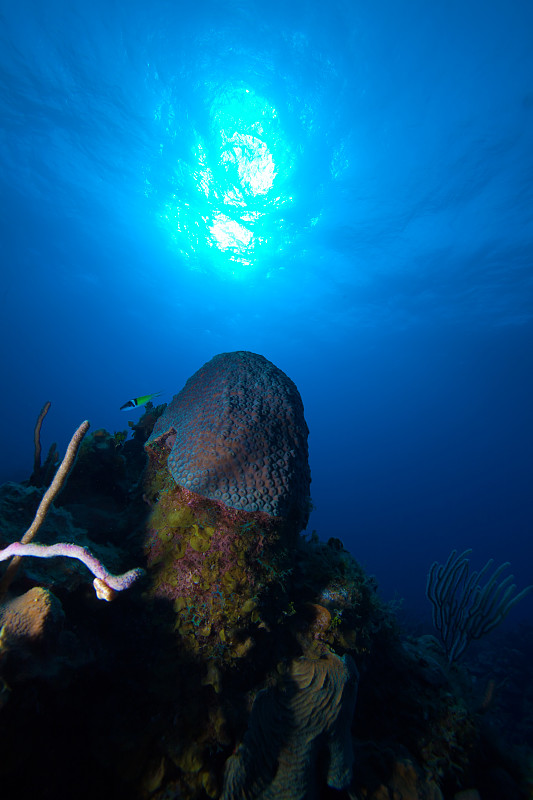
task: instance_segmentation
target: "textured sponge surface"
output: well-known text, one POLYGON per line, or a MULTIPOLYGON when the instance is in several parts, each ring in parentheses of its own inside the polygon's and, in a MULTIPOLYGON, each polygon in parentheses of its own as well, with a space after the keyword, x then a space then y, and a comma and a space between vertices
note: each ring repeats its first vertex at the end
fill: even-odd
POLYGON ((193 375, 158 420, 145 446, 149 451, 164 442, 170 449, 168 460, 169 471, 178 485, 237 509, 252 512, 261 511, 276 516, 292 517, 304 528, 308 518, 310 477, 307 442, 308 430, 304 417, 302 400, 294 383, 279 369, 264 357, 247 351, 238 351, 215 356, 193 375))

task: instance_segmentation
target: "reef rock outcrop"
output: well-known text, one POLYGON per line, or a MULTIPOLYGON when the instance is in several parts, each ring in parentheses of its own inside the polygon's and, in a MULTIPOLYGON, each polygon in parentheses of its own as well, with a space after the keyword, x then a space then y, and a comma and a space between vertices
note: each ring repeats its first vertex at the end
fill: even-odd
POLYGON ((310 476, 307 441, 308 430, 304 417, 302 400, 296 386, 283 372, 262 356, 246 351, 238 351, 216 355, 192 376, 157 421, 145 447, 150 453, 165 445, 168 449, 168 468, 177 485, 235 509, 250 512, 264 512, 270 515, 293 518, 300 530, 305 527, 309 513, 309 496, 310 476))
POLYGON ((358 676, 355 664, 348 654, 341 658, 331 654, 319 659, 298 658, 293 661, 289 671, 278 688, 260 691, 254 702, 248 729, 236 753, 227 760, 224 784, 221 800, 310 800, 318 796, 320 783, 318 772, 318 763, 323 750, 327 750, 327 785, 336 789, 348 787, 352 776, 353 754, 350 729, 357 694, 358 676))

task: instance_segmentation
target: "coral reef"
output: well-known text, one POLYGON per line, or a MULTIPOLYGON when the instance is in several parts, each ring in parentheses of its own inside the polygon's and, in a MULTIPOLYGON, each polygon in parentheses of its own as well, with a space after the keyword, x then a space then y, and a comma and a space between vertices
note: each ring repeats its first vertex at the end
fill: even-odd
MULTIPOLYGON (((59 545, 74 553, 88 553, 114 573, 142 565, 149 575, 109 605, 97 602, 87 577, 87 567, 76 558, 23 558, 0 609, 0 784, 6 800, 40 797, 116 800, 220 800, 313 797, 323 800, 461 800, 467 798, 529 800, 533 788, 532 633, 530 626, 494 645, 489 641, 473 646, 463 664, 449 663, 443 645, 431 635, 408 636, 399 628, 394 611, 380 599, 376 583, 344 548, 334 529, 328 541, 299 533, 308 508, 302 483, 294 506, 281 500, 277 509, 247 510, 177 483, 167 460, 177 441, 163 420, 167 407, 147 404, 145 413, 132 427, 133 437, 99 430, 83 438, 68 481, 38 526, 39 548, 59 545)), ((48 481, 41 486, 11 483, 0 487, 0 545, 7 547, 31 527, 48 481)), ((261 410, 263 426, 277 407, 270 398, 261 410)), ((277 424, 271 423, 272 445, 277 450, 277 424)))
POLYGON ((156 423, 152 434, 145 446, 152 452, 164 445, 168 450, 168 468, 176 484, 213 500, 222 500, 228 507, 251 512, 261 511, 276 516, 294 519, 295 526, 300 530, 305 526, 309 513, 309 494, 310 476, 307 446, 308 429, 303 414, 303 405, 296 386, 284 373, 262 356, 244 351, 216 355, 193 375, 156 423))

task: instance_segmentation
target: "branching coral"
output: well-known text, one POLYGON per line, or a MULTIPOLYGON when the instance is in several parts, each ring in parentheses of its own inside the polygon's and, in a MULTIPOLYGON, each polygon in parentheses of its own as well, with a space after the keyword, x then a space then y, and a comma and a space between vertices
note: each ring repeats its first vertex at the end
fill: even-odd
MULTIPOLYGON (((56 556, 65 556, 80 559, 96 577, 93 583, 98 599, 111 600, 116 592, 129 587, 145 570, 135 569, 120 575, 112 575, 87 549, 71 543, 58 543, 50 546, 30 544, 44 521, 54 499, 63 486, 73 465, 81 443, 90 425, 86 419, 79 427, 74 434, 69 444, 64 458, 50 486, 42 498, 32 523, 23 536, 20 542, 14 542, 0 552, 0 561, 13 558, 0 582, 0 599, 2 599, 15 575, 21 558, 25 556, 34 556, 44 558, 56 556)), ((38 420, 36 437, 37 441, 41 423, 50 405, 46 404, 38 420)))
POLYGON ((107 570, 100 561, 85 548, 71 543, 59 543, 52 545, 27 544, 16 542, 0 551, 0 562, 14 556, 30 556, 44 558, 63 556, 77 559, 84 563, 95 576, 93 583, 98 599, 104 599, 108 601, 113 599, 114 593, 128 588, 140 577, 145 573, 140 567, 118 575, 114 575, 107 570))
POLYGON ((41 482, 42 477, 41 458, 41 448, 40 433, 43 422, 51 406, 51 402, 47 401, 43 407, 37 419, 34 431, 34 469, 30 480, 36 485, 42 485, 41 482))
MULTIPOLYGON (((21 544, 27 544, 31 542, 43 522, 54 499, 63 486, 75 460, 80 445, 91 423, 85 420, 75 432, 69 444, 64 458, 50 486, 45 493, 38 507, 33 521, 21 539, 21 544)), ((0 582, 0 599, 4 596, 18 569, 21 556, 14 556, 0 582)), ((45 406, 39 418, 40 422, 49 408, 45 406)), ((40 432, 40 425, 38 420, 38 427, 40 432)))
POLYGON ((468 556, 473 552, 469 548, 459 555, 453 550, 445 565, 434 562, 428 574, 426 590, 426 594, 433 606, 433 622, 443 641, 449 663, 455 661, 461 656, 472 641, 479 639, 498 625, 516 603, 532 590, 533 586, 529 586, 515 595, 516 586, 512 583, 513 578, 512 574, 499 581, 502 572, 509 566, 508 562, 501 564, 488 579, 485 585, 481 585, 483 579, 487 577, 494 562, 491 558, 479 572, 475 571, 469 576, 469 563, 468 556))

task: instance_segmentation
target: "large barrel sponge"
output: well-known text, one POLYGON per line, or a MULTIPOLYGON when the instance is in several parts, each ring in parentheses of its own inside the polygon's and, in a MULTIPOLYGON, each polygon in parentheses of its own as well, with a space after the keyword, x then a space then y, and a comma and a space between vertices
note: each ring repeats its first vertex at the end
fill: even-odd
POLYGON ((308 523, 310 472, 308 461, 307 427, 300 395, 295 385, 283 372, 262 356, 246 351, 217 354, 190 378, 159 419, 145 445, 148 451, 160 454, 162 446, 169 448, 168 468, 177 485, 238 510, 261 512, 290 519, 301 529, 308 523))

